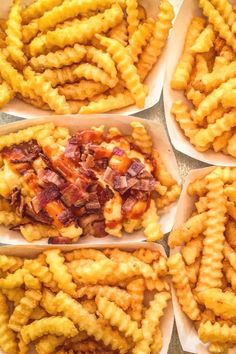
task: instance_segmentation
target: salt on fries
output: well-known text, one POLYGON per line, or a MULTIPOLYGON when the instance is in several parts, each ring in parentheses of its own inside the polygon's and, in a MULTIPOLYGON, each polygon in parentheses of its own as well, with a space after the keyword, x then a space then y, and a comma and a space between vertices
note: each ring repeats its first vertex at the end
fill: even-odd
POLYGON ((174 16, 173 8, 168 0, 161 0, 158 14, 156 18, 147 17, 145 9, 135 0, 96 0, 64 1, 36 0, 27 7, 23 8, 20 0, 14 0, 9 12, 8 19, 4 22, 0 34, 0 76, 2 80, 0 87, 0 108, 4 107, 12 98, 16 97, 41 109, 54 111, 58 114, 81 114, 106 112, 135 104, 140 108, 144 107, 148 89, 143 83, 162 52, 167 40, 174 16))
POLYGON ((212 148, 215 152, 219 152, 236 157, 236 133, 235 129, 236 123, 235 98, 236 78, 236 57, 235 53, 236 49, 235 28, 236 14, 230 2, 226 0, 218 1, 199 0, 199 6, 206 18, 194 17, 191 22, 188 29, 182 54, 173 74, 171 85, 171 89, 184 91, 188 104, 181 100, 174 101, 171 112, 174 118, 185 135, 198 151, 204 152, 212 148))
POLYGON ((159 221, 159 211, 174 202, 180 194, 180 188, 166 169, 157 151, 153 149, 151 136, 143 124, 134 120, 131 124, 131 136, 125 136, 117 128, 112 127, 106 131, 104 126, 94 127, 87 130, 79 131, 72 136, 67 128, 56 126, 52 123, 34 126, 0 137, 0 224, 19 230, 24 238, 29 242, 46 238, 53 243, 76 242, 81 235, 92 235, 96 237, 103 237, 108 234, 117 237, 122 237, 122 230, 131 233, 143 227, 146 238, 150 241, 155 241, 163 237, 159 221))
POLYGON ((235 246, 236 226, 236 168, 223 168, 217 167, 201 179, 197 179, 188 185, 188 191, 189 195, 196 198, 195 205, 192 215, 184 224, 170 233, 168 243, 170 248, 181 247, 180 251, 171 255, 168 261, 169 272, 172 278, 177 297, 183 311, 194 323, 200 339, 203 343, 209 343, 208 349, 210 353, 227 353, 228 349, 235 346, 236 342, 236 265, 236 250, 235 246))
POLYGON ((58 249, 47 250, 40 254, 34 259, 20 258, 12 256, 0 255, 0 267, 2 274, 0 281, 0 326, 1 330, 0 347, 6 354, 26 353, 29 349, 29 345, 33 342, 37 353, 42 354, 64 351, 64 353, 80 353, 84 352, 107 353, 156 353, 160 351, 163 341, 160 325, 160 321, 170 298, 169 286, 166 280, 167 270, 167 259, 157 251, 141 248, 131 253, 114 248, 105 250, 83 249, 78 249, 65 253, 58 249), (37 290, 26 281, 26 276, 30 276, 39 284, 37 290), (143 271, 146 267, 152 275, 151 279, 143 271))

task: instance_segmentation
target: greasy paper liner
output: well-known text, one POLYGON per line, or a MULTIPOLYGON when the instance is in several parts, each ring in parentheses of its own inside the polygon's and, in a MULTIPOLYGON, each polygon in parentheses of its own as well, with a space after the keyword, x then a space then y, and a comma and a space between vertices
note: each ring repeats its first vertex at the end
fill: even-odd
MULTIPOLYGON (((171 113, 171 108, 174 101, 178 100, 182 100, 190 106, 190 104, 185 97, 183 91, 171 90, 170 84, 173 74, 173 73, 181 55, 188 27, 193 17, 198 16, 202 17, 202 13, 198 6, 198 0, 185 0, 183 3, 175 22, 167 48, 167 68, 165 78, 163 91, 164 99, 165 116, 169 134, 172 143, 177 150, 191 157, 209 164, 225 166, 234 166, 236 163, 236 159, 232 157, 224 155, 223 153, 217 153, 212 150, 202 153, 197 151, 185 136, 171 113)), ((236 4, 235 0, 231 2, 236 4)))
MULTIPOLYGON (((209 354, 207 349, 207 345, 201 342, 192 321, 184 314, 180 306, 176 297, 174 289, 172 285, 172 300, 174 311, 175 319, 179 338, 183 350, 191 353, 202 354, 209 354)), ((180 198, 178 203, 175 222, 174 229, 179 227, 190 217, 192 213, 195 208, 194 204, 195 198, 188 195, 187 190, 188 185, 192 182, 197 178, 202 178, 209 173, 215 168, 213 167, 207 167, 207 168, 192 170, 188 175, 185 180, 180 198)), ((180 247, 177 247, 169 252, 173 254, 180 250, 180 247)), ((234 348, 230 349, 228 353, 231 354, 235 353, 236 349, 236 345, 234 348)))
MULTIPOLYGON (((129 115, 134 114, 146 109, 150 108, 159 102, 161 94, 164 81, 164 75, 166 67, 166 50, 164 49, 161 56, 159 57, 157 62, 154 66, 152 70, 149 74, 145 82, 149 88, 149 93, 146 99, 145 107, 141 109, 134 105, 118 110, 112 112, 115 113, 125 115, 129 115)), ((36 108, 18 99, 14 99, 2 108, 2 112, 17 116, 20 116, 28 119, 40 116, 47 116, 51 113, 36 108)), ((138 2, 144 6, 148 16, 152 16, 157 15, 160 1, 148 0, 142 0, 138 2)), ((0 9, 1 17, 6 17, 8 13, 10 5, 13 1, 5 0, 0 2, 0 9)), ((23 0, 23 4, 33 2, 23 0)), ((56 114, 52 112, 51 115, 56 114)))
MULTIPOLYGON (((163 127, 159 123, 152 121, 134 117, 126 117, 119 115, 87 115, 84 120, 74 116, 59 117, 61 116, 53 117, 41 117, 37 119, 20 121, 0 126, 0 140, 2 135, 8 134, 34 125, 41 124, 49 122, 53 122, 57 125, 68 127, 71 132, 90 128, 94 126, 104 125, 108 128, 114 126, 120 129, 122 133, 126 135, 131 133, 130 121, 139 121, 148 128, 153 140, 153 146, 159 153, 168 170, 178 183, 181 184, 181 180, 179 175, 177 163, 173 151, 163 127)), ((18 232, 9 230, 5 227, 0 225, 0 243, 11 244, 28 244, 18 232)), ((160 221, 164 233, 168 233, 171 229, 173 225, 176 211, 177 202, 162 211, 160 221)), ((99 243, 110 242, 119 243, 121 239, 119 238, 108 236, 102 238, 86 237, 79 239, 78 243, 99 243)), ((124 234, 122 238, 122 242, 132 242, 145 240, 142 230, 131 234, 124 234)), ((34 241, 33 244, 47 244, 47 239, 41 239, 43 240, 34 241)))
MULTIPOLYGON (((111 243, 107 243, 102 245, 97 243, 92 245, 69 245, 63 246, 61 245, 48 247, 42 246, 20 246, 16 247, 12 246, 6 246, 0 247, 0 254, 17 256, 33 258, 37 256, 40 252, 44 251, 49 248, 60 248, 61 250, 68 251, 80 248, 87 248, 92 247, 96 249, 111 248, 118 247, 122 250, 133 251, 140 248, 144 248, 154 250, 159 250, 162 255, 166 256, 164 249, 161 245, 159 245, 152 243, 140 243, 136 242, 128 245, 124 243, 120 243, 119 245, 115 245, 111 243)), ((164 316, 162 318, 160 323, 163 336, 163 346, 161 350, 158 354, 167 354, 171 338, 173 328, 174 320, 174 316, 172 304, 171 300, 170 300, 167 307, 164 312, 164 316)), ((35 353, 34 351, 30 351, 29 354, 35 353)), ((5 354, 1 351, 0 349, 0 354, 5 354)))

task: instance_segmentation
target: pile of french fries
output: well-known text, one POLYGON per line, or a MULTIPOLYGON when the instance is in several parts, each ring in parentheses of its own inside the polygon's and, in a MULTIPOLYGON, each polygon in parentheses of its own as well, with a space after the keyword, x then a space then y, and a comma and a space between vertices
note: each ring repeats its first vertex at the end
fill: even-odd
POLYGON ((199 6, 205 18, 194 17, 191 22, 188 29, 182 54, 177 65, 172 78, 171 85, 171 89, 184 91, 184 95, 189 102, 188 104, 181 100, 174 102, 171 111, 175 119, 186 137, 197 150, 201 152, 212 150, 236 157, 236 133, 235 129, 236 123, 236 39, 236 12, 230 1, 225 0, 221 1, 215 0, 210 1, 206 0, 199 0, 199 6))
POLYGON ((169 286, 166 280, 167 270, 166 258, 157 251, 144 248, 137 249, 131 253, 114 248, 102 250, 86 249, 78 249, 65 253, 58 249, 49 249, 32 259, 0 255, 0 267, 2 275, 0 281, 0 348, 7 354, 28 353, 30 343, 34 344, 35 349, 38 354, 53 353, 94 353, 98 354, 111 353, 151 353, 155 354, 161 350, 163 340, 160 324, 160 320, 170 299, 169 286))
POLYGON ((227 353, 228 349, 235 346, 236 342, 236 227, 236 168, 223 168, 217 167, 204 177, 189 184, 188 189, 188 194, 197 199, 192 215, 183 225, 170 233, 168 243, 170 248, 181 247, 181 250, 171 255, 168 261, 169 272, 172 278, 178 300, 184 313, 194 322, 200 339, 204 343, 210 343, 208 349, 210 353, 227 353))
POLYGON ((4 107, 14 96, 41 109, 51 110, 59 114, 82 114, 106 112, 135 104, 140 108, 144 107, 145 99, 148 94, 148 87, 143 83, 162 51, 167 39, 174 15, 172 6, 168 0, 161 0, 159 12, 156 18, 147 17, 145 8, 139 4, 137 0, 82 0, 78 1, 56 0, 37 0, 27 7, 23 7, 20 0, 14 0, 9 12, 7 20, 1 20, 0 43, 1 48, 0 57, 0 76, 2 80, 0 87, 0 107, 4 107))
POLYGON ((148 241, 154 242, 162 238, 163 234, 159 221, 162 210, 170 205, 178 199, 181 188, 166 168, 158 152, 153 147, 152 138, 145 126, 138 121, 133 120, 131 124, 131 135, 124 135, 116 126, 106 129, 103 125, 80 131, 71 136, 69 129, 52 123, 37 125, 0 137, 0 224, 15 230, 19 230, 27 242, 37 241, 49 237, 49 243, 68 243, 77 242, 79 237, 88 236, 102 237, 109 235, 121 238, 124 232, 131 234, 142 229, 148 241), (75 147, 79 151, 75 154, 71 153, 70 149, 75 147), (53 186, 53 196, 48 195, 53 186), (97 222, 101 227, 93 227, 97 222), (70 217, 65 219, 66 214, 70 217), (35 203, 38 210, 34 208, 35 203))

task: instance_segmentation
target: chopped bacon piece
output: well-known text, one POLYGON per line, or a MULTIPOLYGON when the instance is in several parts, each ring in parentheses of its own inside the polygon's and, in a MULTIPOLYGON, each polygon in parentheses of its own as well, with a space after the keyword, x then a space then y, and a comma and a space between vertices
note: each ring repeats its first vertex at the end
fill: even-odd
POLYGON ((138 190, 144 191, 151 192, 155 190, 156 181, 153 179, 141 179, 137 181, 137 183, 131 188, 138 190))
POLYGON ((38 172, 39 182, 40 183, 40 184, 44 186, 46 184, 51 183, 55 185, 59 188, 63 187, 65 184, 65 182, 63 178, 55 172, 49 169, 43 169, 38 172), (40 182, 42 181, 42 183, 41 183, 40 182))
POLYGON ((79 220, 79 223, 83 230, 83 234, 85 235, 89 235, 97 237, 102 237, 106 235, 105 228, 105 223, 104 218, 101 214, 95 213, 97 214, 91 214, 82 216, 79 220))
POLYGON ((122 189, 120 190, 127 188, 128 185, 126 176, 115 176, 114 181, 114 189, 118 190, 122 189))
POLYGON ((84 130, 80 132, 77 132, 74 137, 76 138, 78 144, 83 144, 94 143, 98 143, 102 142, 102 133, 98 131, 87 129, 89 130, 84 130))
POLYGON ((50 217, 47 213, 46 211, 42 210, 38 213, 37 213, 32 209, 27 206, 26 207, 25 214, 35 220, 35 221, 50 225, 51 225, 53 220, 50 217))
POLYGON ((122 206, 122 213, 124 214, 128 214, 133 208, 136 203, 136 199, 133 197, 128 197, 125 201, 122 206))
POLYGON ((127 172, 133 177, 137 176, 144 168, 145 167, 140 161, 136 160, 134 160, 130 166, 127 172))
POLYGON ((48 240, 48 244, 68 244, 72 243, 72 239, 71 239, 67 237, 57 236, 55 237, 50 237, 48 240))
POLYGON ((67 226, 75 219, 73 214, 70 210, 66 209, 64 210, 58 215, 58 219, 63 225, 67 226))
POLYGON ((72 184, 68 184, 62 191, 61 189, 62 197, 62 198, 66 205, 69 206, 69 207, 74 205, 77 206, 83 205, 88 199, 88 193, 83 189, 78 186, 79 185, 74 184, 70 183, 72 184))
POLYGON ((123 156, 125 153, 126 152, 122 149, 118 147, 115 147, 113 150, 113 154, 119 156, 123 156))
POLYGON ((97 187, 97 193, 99 202, 102 206, 105 205, 106 202, 113 198, 114 194, 110 188, 107 185, 105 189, 103 188, 99 185, 97 187))
POLYGON ((31 162, 36 159, 39 155, 41 151, 40 147, 35 140, 30 140, 32 141, 22 143, 18 145, 14 145, 8 148, 5 148, 2 152, 4 157, 7 157, 13 163, 24 163, 31 162))
POLYGON ((77 142, 76 144, 71 142, 71 138, 66 146, 64 153, 64 155, 68 158, 75 159, 79 159, 80 157, 80 150, 78 144, 77 146, 77 142))
POLYGON ((108 166, 105 171, 103 177, 104 181, 111 185, 113 185, 113 181, 116 174, 115 171, 114 171, 108 166))
POLYGON ((95 167, 100 170, 100 169, 105 170, 107 168, 108 164, 108 158, 101 158, 103 159, 96 160, 95 163, 95 167))
POLYGON ((60 193, 58 189, 55 185, 51 184, 37 193, 37 195, 32 199, 32 203, 34 211, 37 213, 45 207, 49 202, 53 201, 59 197, 60 195, 60 193))
POLYGON ((22 195, 21 194, 21 190, 19 190, 16 186, 12 191, 10 195, 10 203, 15 209, 17 215, 22 216, 23 216, 25 211, 26 205, 24 201, 24 199, 22 195))

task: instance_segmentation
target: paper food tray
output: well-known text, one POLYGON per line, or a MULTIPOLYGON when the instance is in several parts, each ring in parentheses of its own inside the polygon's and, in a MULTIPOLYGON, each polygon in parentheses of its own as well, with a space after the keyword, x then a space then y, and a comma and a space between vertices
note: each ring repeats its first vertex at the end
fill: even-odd
MULTIPOLYGON (((41 252, 49 248, 60 248, 61 250, 68 251, 80 248, 91 248, 99 249, 119 247, 122 250, 133 251, 140 248, 144 248, 154 250, 159 250, 162 255, 166 256, 164 249, 161 245, 159 245, 152 243, 139 243, 137 242, 132 244, 120 243, 119 245, 115 245, 111 243, 107 243, 102 245, 97 243, 90 245, 67 245, 65 246, 61 245, 44 247, 46 246, 30 246, 32 245, 13 247, 15 246, 6 246, 0 247, 0 255, 10 255, 33 258, 37 256, 41 252)), ((171 338, 173 328, 174 320, 174 315, 173 311, 172 302, 168 300, 168 305, 161 320, 161 328, 163 336, 163 346, 161 350, 158 354, 167 354, 171 338)), ((33 350, 28 353, 30 354, 37 353, 33 350)), ((4 354, 5 353, 0 350, 0 354, 4 354)))
MULTIPOLYGON (((8 134, 34 125, 41 124, 49 122, 53 122, 57 125, 68 127, 72 133, 78 130, 86 129, 104 124, 108 128, 114 126, 120 129, 123 134, 129 134, 131 131, 130 122, 134 120, 139 121, 147 127, 152 136, 154 147, 159 153, 168 170, 178 183, 180 184, 181 180, 179 175, 177 163, 173 151, 166 134, 162 126, 156 122, 134 117, 126 117, 119 115, 91 115, 87 115, 84 120, 74 116, 59 117, 61 116, 54 116, 42 117, 37 119, 20 121, 0 126, 0 140, 2 135, 8 134)), ((18 232, 9 230, 5 227, 0 225, 0 243, 9 244, 28 244, 18 232)), ((164 233, 168 233, 171 229, 174 222, 177 202, 168 208, 164 209, 161 215, 160 222, 164 233)), ((103 238, 83 237, 77 242, 82 243, 102 243, 110 241, 115 243, 119 243, 121 239, 109 236, 103 238)), ((124 234, 122 241, 125 242, 144 241, 145 239, 142 230, 133 234, 124 234)), ((47 239, 42 239, 42 240, 32 242, 35 244, 47 244, 47 239)))
MULTIPOLYGON (((185 0, 182 5, 175 22, 167 48, 167 67, 163 91, 166 122, 171 141, 175 148, 179 151, 191 157, 209 164, 225 166, 234 166, 236 162, 235 158, 227 156, 222 153, 217 153, 212 150, 202 153, 197 151, 185 136, 178 124, 170 112, 173 102, 177 100, 181 100, 190 105, 190 104, 185 97, 183 91, 171 90, 170 84, 174 71, 182 52, 188 27, 193 17, 198 16, 202 17, 202 13, 198 6, 198 0, 185 0)), ((232 3, 236 4, 235 0, 232 3)))
MULTIPOLYGON (((179 338, 183 350, 191 353, 202 354, 209 354, 209 351, 207 349, 207 345, 203 344, 198 337, 197 332, 194 326, 192 321, 184 314, 180 306, 176 297, 174 289, 172 285, 172 300, 174 311, 175 319, 179 338)), ((209 173, 215 168, 213 167, 207 167, 207 168, 192 170, 186 178, 177 208, 176 216, 176 220, 174 225, 174 229, 179 227, 189 218, 192 213, 194 206, 195 198, 188 195, 187 190, 188 185, 196 179, 198 178, 202 178, 209 173)), ((176 253, 181 247, 177 247, 170 251, 170 255, 176 253)), ((231 354, 236 352, 236 346, 227 352, 231 354)))
MULTIPOLYGON (((145 107, 141 109, 134 105, 118 110, 112 112, 117 113, 124 115, 131 115, 152 107, 157 103, 158 103, 160 98, 164 81, 164 77, 166 65, 166 50, 164 49, 156 64, 154 66, 152 70, 149 74, 145 83, 149 88, 149 93, 146 99, 145 107)), ((2 112, 4 112, 16 116, 23 117, 28 119, 40 116, 47 116, 51 113, 36 108, 18 99, 14 99, 2 108, 2 112)), ((148 0, 142 0, 138 2, 144 6, 148 16, 153 16, 157 15, 160 1, 148 0)), ((3 0, 5 1, 0 1, 0 9, 1 17, 7 17, 8 12, 12 1, 8 0, 3 0)), ((21 3, 26 4, 30 3, 33 1, 25 0, 21 3)), ((172 0, 172 3, 176 1, 172 0)))

